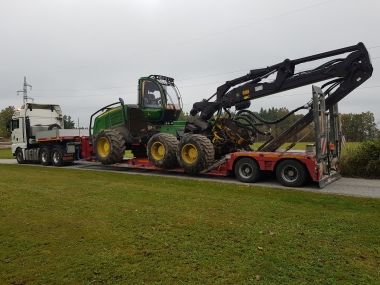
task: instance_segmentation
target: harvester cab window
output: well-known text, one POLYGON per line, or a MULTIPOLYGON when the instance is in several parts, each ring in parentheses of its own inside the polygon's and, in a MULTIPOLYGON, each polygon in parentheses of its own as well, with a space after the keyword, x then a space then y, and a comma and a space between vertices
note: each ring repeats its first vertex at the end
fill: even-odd
POLYGON ((161 108, 162 105, 161 100, 161 94, 159 89, 157 85, 151 81, 147 80, 143 82, 143 98, 144 106, 146 107, 161 108))
POLYGON ((169 85, 163 85, 166 101, 166 109, 171 109, 180 110, 181 108, 179 100, 179 97, 176 90, 173 86, 169 85))

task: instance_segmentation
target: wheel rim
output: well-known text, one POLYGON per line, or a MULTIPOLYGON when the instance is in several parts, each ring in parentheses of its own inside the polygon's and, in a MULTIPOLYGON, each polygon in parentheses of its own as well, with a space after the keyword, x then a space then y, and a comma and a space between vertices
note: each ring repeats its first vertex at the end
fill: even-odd
POLYGON ((156 160, 162 160, 164 158, 165 154, 165 147, 163 143, 161 142, 155 142, 152 144, 151 151, 152 157, 156 160))
POLYGON ((99 155, 104 158, 105 157, 109 154, 110 150, 110 144, 107 138, 103 137, 102 137, 98 140, 97 145, 97 150, 99 155))
POLYGON ((248 178, 250 178, 251 177, 253 173, 253 169, 252 166, 247 163, 245 163, 241 165, 238 170, 241 177, 248 178))
POLYGON ((288 165, 283 168, 281 172, 281 175, 284 181, 289 182, 294 182, 298 177, 298 171, 294 166, 288 165))
POLYGON ((55 164, 59 163, 60 159, 60 157, 59 150, 58 152, 57 150, 53 152, 53 159, 54 163, 57 163, 55 164))
POLYGON ((194 163, 197 160, 198 156, 198 151, 196 147, 192 144, 188 144, 184 145, 181 151, 181 153, 182 159, 186 162, 184 163, 190 164, 194 163))
POLYGON ((41 161, 44 163, 48 162, 47 161, 47 152, 46 151, 42 151, 41 156, 41 161))

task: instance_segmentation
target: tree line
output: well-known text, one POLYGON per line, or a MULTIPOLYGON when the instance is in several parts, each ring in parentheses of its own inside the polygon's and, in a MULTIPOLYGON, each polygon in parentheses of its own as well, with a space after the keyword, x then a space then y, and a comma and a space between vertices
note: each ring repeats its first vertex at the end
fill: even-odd
MULTIPOLYGON (((347 141, 360 142, 370 139, 380 139, 380 131, 377 124, 375 122, 375 118, 373 113, 369 111, 358 114, 351 113, 347 114, 342 114, 342 129, 347 141)), ((275 137, 279 135, 304 116, 301 114, 293 114, 284 120, 276 124, 265 125, 258 128, 262 131, 269 131, 275 137)), ((261 108, 259 112, 255 112, 259 117, 266 121, 276 121, 290 112, 286 107, 278 108, 272 108, 267 109, 261 108)), ((6 129, 6 122, 10 120, 15 110, 13 106, 10 106, 0 111, 0 137, 10 138, 10 133, 6 129)), ((301 141, 310 142, 315 140, 314 126, 311 124, 292 138, 292 142, 301 141)), ((64 115, 63 117, 65 129, 75 129, 75 124, 70 115, 64 115)), ((196 118, 186 113, 182 112, 179 118, 182 121, 192 121, 196 118)), ((269 137, 269 135, 258 134, 257 141, 266 141, 269 137)), ((231 112, 231 116, 235 116, 235 114, 231 112)))

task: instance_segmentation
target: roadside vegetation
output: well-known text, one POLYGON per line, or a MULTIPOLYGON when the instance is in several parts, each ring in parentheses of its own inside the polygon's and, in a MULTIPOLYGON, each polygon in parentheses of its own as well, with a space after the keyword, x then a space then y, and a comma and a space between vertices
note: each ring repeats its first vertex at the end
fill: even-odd
POLYGON ((339 196, 289 190, 171 178, 90 171, 82 171, 50 167, 34 167, 14 165, 0 165, 1 178, 0 189, 0 284, 233 284, 337 284, 379 284, 380 276, 380 215, 380 200, 376 199, 339 196))
POLYGON ((361 143, 355 148, 349 148, 346 152, 342 154, 341 161, 341 171, 343 176, 348 177, 364 178, 373 179, 380 179, 380 140, 378 139, 376 140, 369 140, 361 143))

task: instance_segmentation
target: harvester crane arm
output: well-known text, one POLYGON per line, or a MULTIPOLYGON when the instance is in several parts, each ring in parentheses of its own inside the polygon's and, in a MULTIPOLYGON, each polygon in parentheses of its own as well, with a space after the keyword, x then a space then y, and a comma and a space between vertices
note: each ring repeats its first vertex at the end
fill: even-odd
POLYGON ((200 119, 206 121, 210 119, 216 111, 229 108, 235 106, 236 110, 242 110, 250 107, 250 101, 256 99, 303 86, 326 80, 335 79, 328 83, 335 87, 339 87, 335 91, 330 94, 327 100, 331 106, 339 101, 369 78, 372 74, 373 69, 368 51, 362 42, 356 45, 339 49, 306 57, 294 60, 287 59, 280 63, 264 68, 251 70, 247 75, 228 81, 217 88, 216 99, 213 103, 209 101, 213 96, 210 99, 195 103, 190 113, 193 116, 200 113, 200 119), (345 53, 349 53, 346 58, 340 59, 334 59, 312 70, 295 73, 295 67, 299 64, 339 55, 345 53), (271 82, 260 82, 265 78, 275 73, 277 74, 275 80, 271 82))

